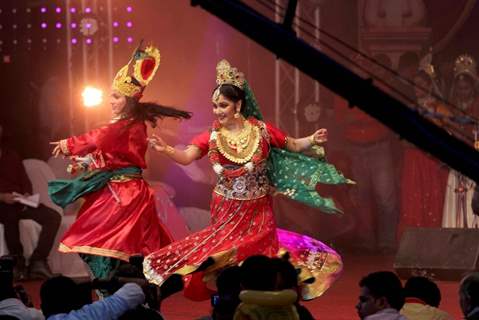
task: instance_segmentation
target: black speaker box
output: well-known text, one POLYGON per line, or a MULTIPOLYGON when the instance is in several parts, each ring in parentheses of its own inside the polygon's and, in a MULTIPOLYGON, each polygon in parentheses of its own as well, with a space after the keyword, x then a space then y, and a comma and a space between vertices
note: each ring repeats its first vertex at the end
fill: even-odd
POLYGON ((394 267, 399 276, 403 278, 407 278, 413 275, 424 275, 435 279, 446 280, 459 280, 466 274, 478 270, 479 248, 479 229, 439 228, 408 228, 403 234, 395 260, 394 267))

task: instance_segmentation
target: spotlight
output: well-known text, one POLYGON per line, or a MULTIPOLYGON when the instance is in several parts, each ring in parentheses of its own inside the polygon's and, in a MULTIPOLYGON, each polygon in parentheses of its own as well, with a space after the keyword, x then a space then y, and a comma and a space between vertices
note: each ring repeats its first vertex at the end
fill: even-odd
POLYGON ((99 89, 91 86, 87 86, 83 91, 81 95, 82 95, 83 101, 83 105, 86 107, 93 107, 97 106, 101 104, 103 100, 103 94, 102 90, 99 89))
POLYGON ((71 7, 73 8, 70 8, 70 13, 75 13, 76 12, 76 8, 75 7, 71 7))
POLYGON ((126 9, 127 12, 131 13, 132 11, 132 7, 130 6, 129 5, 126 9))
POLYGON ((57 29, 60 29, 62 26, 63 25, 59 22, 58 21, 55 25, 57 29))
POLYGON ((118 43, 119 41, 119 37, 115 36, 114 38, 113 36, 113 41, 114 43, 118 43))
POLYGON ((127 40, 128 43, 132 43, 133 42, 133 38, 132 37, 128 37, 127 40))
POLYGON ((12 8, 12 12, 14 15, 17 11, 17 10, 15 7, 13 10, 12 8))
POLYGON ((91 13, 91 11, 92 11, 90 7, 86 7, 85 9, 85 13, 91 13))
POLYGON ((129 28, 133 27, 132 26, 132 22, 131 21, 127 21, 129 22, 126 22, 126 26, 129 28))
POLYGON ((31 8, 26 8, 26 12, 29 13, 31 13, 31 8))
POLYGON ((15 24, 13 24, 12 27, 13 29, 17 29, 17 25, 15 24))
POLYGON ((42 13, 46 13, 47 10, 46 7, 41 7, 40 12, 42 13))
POLYGON ((76 38, 72 38, 71 41, 72 44, 77 44, 77 42, 78 42, 76 38))
POLYGON ((47 39, 45 38, 43 38, 42 41, 43 43, 47 43, 47 39))
POLYGON ((119 25, 120 24, 116 21, 113 22, 113 27, 118 27, 119 25))
POLYGON ((29 29, 33 26, 31 24, 27 24, 27 28, 29 29))
POLYGON ((57 13, 61 13, 61 8, 60 7, 56 7, 55 12, 57 13))
POLYGON ((47 23, 46 22, 42 22, 41 24, 41 28, 43 29, 47 28, 47 23))
POLYGON ((77 27, 77 23, 73 22, 71 24, 71 28, 74 29, 77 27))
POLYGON ((93 42, 91 38, 88 38, 85 40, 87 45, 93 44, 91 43, 93 42))

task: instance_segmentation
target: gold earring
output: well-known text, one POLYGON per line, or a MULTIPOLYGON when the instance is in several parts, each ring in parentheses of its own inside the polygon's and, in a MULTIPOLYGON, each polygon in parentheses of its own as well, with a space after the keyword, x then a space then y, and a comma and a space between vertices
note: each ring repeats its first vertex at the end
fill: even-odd
POLYGON ((239 117, 240 119, 240 112, 239 114, 238 112, 234 114, 234 118, 238 119, 239 117))

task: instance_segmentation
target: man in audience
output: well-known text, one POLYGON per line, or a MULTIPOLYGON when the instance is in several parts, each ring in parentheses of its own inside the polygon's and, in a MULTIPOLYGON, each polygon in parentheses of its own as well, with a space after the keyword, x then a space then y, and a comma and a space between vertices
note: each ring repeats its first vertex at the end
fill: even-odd
POLYGON ((479 272, 476 272, 469 275, 462 279, 459 290, 460 304, 461 308, 466 320, 479 320, 479 272))
POLYGON ((11 316, 17 319, 28 320, 42 320, 45 318, 40 311, 26 306, 18 297, 13 286, 13 268, 14 260, 10 257, 5 256, 0 258, 0 317, 7 316, 11 316))
POLYGON ((145 302, 145 295, 141 287, 134 283, 128 283, 124 285, 112 295, 100 301, 97 301, 91 304, 83 305, 84 301, 81 297, 79 286, 71 279, 63 276, 58 276, 47 280, 43 283, 40 290, 41 306, 44 315, 47 320, 68 320, 91 319, 117 319, 128 311, 134 309, 145 302))
POLYGON ((386 271, 381 271, 372 273, 363 278, 359 283, 360 289, 359 301, 356 306, 359 317, 363 320, 407 320, 407 318, 399 314, 399 310, 404 306, 404 295, 402 285, 397 275, 392 272, 386 271))
POLYGON ((4 224, 4 232, 6 244, 10 254, 16 258, 15 276, 16 280, 22 280, 27 276, 23 249, 20 239, 19 222, 23 219, 30 219, 40 224, 42 228, 39 238, 37 246, 30 257, 28 275, 32 278, 48 278, 52 276, 50 269, 47 262, 47 258, 51 249, 61 221, 61 216, 53 210, 41 204, 38 208, 35 208, 22 205, 16 199, 15 193, 26 195, 30 194, 32 190, 31 184, 26 174, 21 158, 13 150, 6 148, 2 142, 2 134, 3 130, 0 124, 0 224, 4 224))
POLYGON ((434 282, 427 278, 418 276, 409 278, 406 283, 404 288, 405 296, 405 303, 400 313, 405 316, 410 320, 452 320, 452 317, 444 311, 438 309, 441 299, 441 294, 439 288, 434 282))

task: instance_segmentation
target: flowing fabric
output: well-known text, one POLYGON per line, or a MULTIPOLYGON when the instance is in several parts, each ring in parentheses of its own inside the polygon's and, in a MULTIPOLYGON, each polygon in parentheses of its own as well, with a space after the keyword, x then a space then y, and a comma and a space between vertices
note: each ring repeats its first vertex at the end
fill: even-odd
MULTIPOLYGON (((318 159, 309 157, 299 153, 295 153, 282 149, 273 147, 268 158, 268 175, 271 183, 275 188, 277 193, 281 193, 292 199, 313 207, 318 208, 325 213, 342 213, 335 205, 333 199, 321 197, 318 193, 316 189, 317 184, 354 184, 354 182, 346 178, 332 165, 326 162, 325 156, 318 159)), ((247 82, 244 86, 246 105, 242 113, 246 118, 253 117, 259 120, 264 120, 253 93, 247 82)))
MULTIPOLYGON (((300 278, 304 280, 314 277, 316 281, 308 285, 304 284, 302 295, 303 299, 311 299, 320 296, 338 276, 342 268, 341 257, 333 250, 322 243, 309 237, 277 229, 274 219, 271 197, 267 193, 258 197, 258 190, 269 184, 266 172, 266 162, 271 146, 285 148, 286 135, 272 125, 259 123, 262 128, 261 149, 262 165, 254 171, 230 180, 219 179, 211 200, 211 225, 204 229, 147 256, 144 262, 144 272, 147 279, 160 286, 172 273, 186 274, 186 291, 189 298, 200 300, 203 293, 207 292, 205 282, 212 279, 217 271, 227 266, 237 264, 252 255, 262 254, 269 256, 276 256, 286 251, 290 253, 293 263, 301 269, 300 278), (214 264, 202 272, 192 275, 208 257, 214 258, 214 264), (239 199, 221 194, 219 190, 231 189, 236 196, 252 195, 243 199, 239 199), (195 281, 200 275, 202 282, 195 281)), ((205 155, 209 149, 210 132, 205 132, 194 139, 192 143, 201 150, 201 154, 205 155)), ((234 165, 222 155, 219 162, 223 165, 234 165)))
MULTIPOLYGON (((147 255, 170 243, 172 238, 157 216, 153 191, 149 187, 145 180, 135 174, 131 176, 129 167, 145 168, 145 154, 147 147, 146 125, 142 122, 134 122, 130 120, 121 120, 79 136, 69 138, 61 142, 63 152, 68 155, 83 156, 90 154, 93 160, 92 169, 107 172, 108 182, 101 178, 104 187, 84 195, 85 201, 78 215, 77 219, 62 237, 59 248, 60 252, 73 252, 113 258, 128 261, 130 256, 138 254, 147 255), (121 173, 111 175, 112 172, 121 173)), ((132 170, 138 173, 138 169, 132 170)))
POLYGON ((89 193, 100 190, 106 186, 110 180, 117 176, 141 176, 141 169, 134 167, 129 167, 113 170, 97 170, 85 173, 74 179, 68 180, 54 180, 48 182, 48 187, 49 195, 53 202, 63 208, 89 193))

